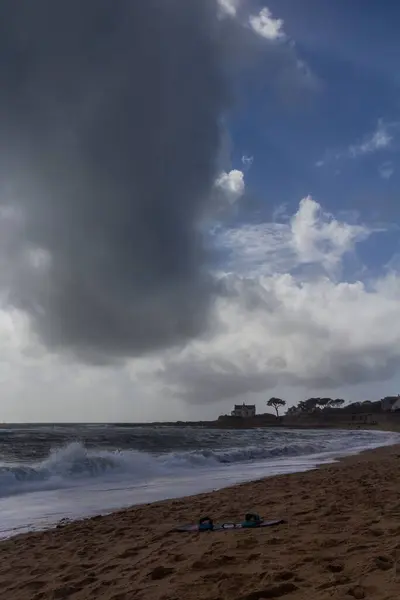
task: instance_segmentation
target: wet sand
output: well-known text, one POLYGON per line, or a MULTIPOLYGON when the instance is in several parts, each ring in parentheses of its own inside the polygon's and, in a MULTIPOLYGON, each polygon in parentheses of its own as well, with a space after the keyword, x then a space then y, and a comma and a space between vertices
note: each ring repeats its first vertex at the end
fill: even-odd
POLYGON ((6 600, 88 599, 105 600, 259 600, 273 598, 292 600, 362 599, 393 600, 400 598, 400 447, 395 446, 366 452, 311 472, 279 476, 178 500, 164 501, 74 523, 44 532, 19 536, 0 543, 0 598, 6 600), (179 524, 198 520, 199 516, 210 515, 217 521, 241 520, 247 511, 257 512, 266 518, 283 517, 288 523, 274 528, 198 533, 170 533, 171 528, 179 524))

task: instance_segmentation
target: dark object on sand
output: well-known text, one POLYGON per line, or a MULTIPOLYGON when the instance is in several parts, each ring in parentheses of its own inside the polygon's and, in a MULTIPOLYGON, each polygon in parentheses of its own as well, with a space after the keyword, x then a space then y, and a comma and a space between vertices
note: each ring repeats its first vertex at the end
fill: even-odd
POLYGON ((286 523, 287 522, 283 519, 262 520, 258 515, 251 513, 246 513, 244 521, 238 523, 232 522, 227 522, 216 524, 213 521, 210 517, 202 517, 197 524, 186 524, 173 529, 176 532, 192 532, 215 531, 254 528, 259 528, 275 526, 286 523))
POLYGON ((199 520, 198 526, 198 530, 201 531, 206 531, 213 530, 214 528, 214 524, 211 518, 207 517, 204 517, 199 520))

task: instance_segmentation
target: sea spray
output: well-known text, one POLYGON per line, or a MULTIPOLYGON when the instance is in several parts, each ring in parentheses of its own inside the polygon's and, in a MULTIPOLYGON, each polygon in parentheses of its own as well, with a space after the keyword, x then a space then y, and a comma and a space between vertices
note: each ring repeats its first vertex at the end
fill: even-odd
POLYGON ((0 538, 28 531, 42 529, 53 525, 65 518, 71 520, 108 512, 132 505, 195 494, 278 474, 306 471, 344 455, 353 454, 362 450, 399 442, 400 435, 387 432, 354 430, 287 430, 280 428, 241 430, 220 430, 191 427, 143 427, 107 425, 43 425, 12 425, 0 429, 0 538))
POLYGON ((191 474, 197 469, 234 468, 239 465, 265 463, 273 459, 286 458, 316 457, 327 453, 340 455, 353 453, 362 449, 391 443, 391 437, 387 433, 383 438, 380 432, 355 432, 355 436, 343 435, 333 436, 333 434, 308 436, 304 434, 305 440, 301 442, 298 435, 295 443, 286 443, 291 437, 281 434, 281 443, 277 444, 278 439, 275 432, 269 445, 260 440, 255 444, 244 447, 216 448, 199 448, 191 450, 155 452, 151 453, 134 449, 114 449, 88 448, 82 442, 76 441, 52 449, 47 457, 42 461, 26 463, 3 463, 0 467, 0 497, 39 490, 63 488, 94 479, 125 477, 131 482, 138 483, 162 477, 172 478, 191 474))

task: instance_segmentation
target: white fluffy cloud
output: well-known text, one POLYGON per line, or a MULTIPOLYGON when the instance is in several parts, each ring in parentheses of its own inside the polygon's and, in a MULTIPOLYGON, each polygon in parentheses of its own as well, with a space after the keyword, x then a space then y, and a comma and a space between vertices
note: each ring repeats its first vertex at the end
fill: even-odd
POLYGON ((236 203, 243 194, 245 189, 244 175, 242 171, 234 169, 229 172, 222 172, 218 177, 215 183, 216 188, 221 191, 224 196, 230 205, 236 203))
MULTIPOLYGON (((282 19, 274 17, 268 7, 264 7, 257 13, 251 14, 247 11, 247 16, 243 24, 249 27, 253 32, 269 41, 283 40, 286 37, 283 31, 283 27, 284 23, 282 19)), ((248 3, 243 0, 217 0, 221 16, 224 17, 238 18, 239 9, 245 8, 248 3)))
POLYGON ((333 277, 344 255, 354 249, 355 243, 364 240, 372 233, 371 229, 363 225, 341 222, 322 210, 317 202, 309 196, 301 200, 298 210, 286 224, 277 222, 246 225, 238 229, 223 230, 217 242, 230 252, 230 268, 236 272, 269 275, 287 272, 299 266, 308 264, 317 265, 333 277))
POLYGON ((320 263, 328 271, 334 269, 340 262, 344 254, 353 249, 355 242, 360 241, 368 236, 370 232, 366 226, 346 224, 335 219, 330 215, 321 211, 321 206, 309 196, 301 200, 298 211, 291 220, 292 243, 300 263, 320 263))
MULTIPOLYGON (((286 36, 283 30, 284 23, 282 19, 273 17, 271 10, 267 7, 263 7, 258 13, 252 14, 248 13, 243 25, 247 26, 256 34, 269 41, 284 40, 286 36)), ((228 17, 237 18, 239 9, 245 4, 242 0, 217 0, 222 17, 228 17)))
POLYGON ((220 301, 218 307, 219 330, 214 339, 194 342, 177 357, 168 359, 166 374, 170 383, 175 382, 176 392, 193 402, 209 402, 221 397, 232 398, 254 392, 266 392, 276 386, 300 385, 304 387, 337 388, 341 386, 391 377, 398 367, 400 358, 400 326, 397 319, 400 281, 397 276, 377 281, 368 288, 360 282, 335 284, 327 279, 303 283, 290 274, 251 279, 231 275, 226 282, 229 291, 226 299, 220 301))
POLYGON ((301 386, 305 389, 329 389, 392 377, 400 365, 400 323, 397 319, 400 276, 394 271, 367 282, 338 280, 332 276, 332 266, 337 266, 346 254, 354 251, 356 245, 375 231, 365 226, 341 222, 324 213, 315 201, 308 197, 301 201, 299 209, 288 224, 264 224, 221 233, 220 243, 231 252, 232 272, 223 278, 224 294, 217 302, 215 308, 213 336, 194 341, 178 354, 168 356, 163 375, 174 392, 195 403, 211 402, 218 398, 245 397, 249 394, 270 390, 276 386, 301 386), (304 263, 314 265, 320 269, 305 272, 298 269, 304 263))
POLYGON ((283 20, 278 18, 274 18, 270 10, 265 6, 258 14, 249 16, 249 24, 253 31, 262 37, 270 41, 282 40, 286 37, 283 31, 283 20))

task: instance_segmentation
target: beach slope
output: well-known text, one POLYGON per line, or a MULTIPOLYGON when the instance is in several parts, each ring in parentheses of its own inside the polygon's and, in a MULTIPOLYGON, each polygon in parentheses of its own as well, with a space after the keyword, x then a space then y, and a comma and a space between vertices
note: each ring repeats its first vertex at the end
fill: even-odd
POLYGON ((44 532, 19 536, 0 543, 0 596, 6 600, 88 599, 107 600, 259 600, 276 597, 291 600, 355 599, 394 600, 400 596, 400 447, 390 447, 367 452, 311 472, 280 476, 179 500, 164 501, 74 523, 44 532), (272 528, 187 534, 169 532, 177 524, 194 521, 203 515, 210 515, 216 520, 241 520, 246 511, 255 511, 265 517, 284 517, 288 524, 272 528))

